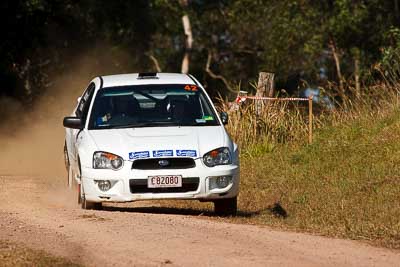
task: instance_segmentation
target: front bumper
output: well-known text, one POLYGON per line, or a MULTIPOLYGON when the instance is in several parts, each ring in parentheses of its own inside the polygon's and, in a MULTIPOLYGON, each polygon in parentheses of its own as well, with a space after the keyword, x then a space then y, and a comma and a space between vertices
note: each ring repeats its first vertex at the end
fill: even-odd
POLYGON ((143 170, 131 169, 132 165, 132 161, 125 161, 123 168, 117 171, 109 170, 88 168, 82 167, 81 175, 85 197, 88 201, 95 202, 128 202, 140 200, 165 199, 196 199, 204 201, 210 201, 223 198, 232 198, 238 196, 240 178, 238 165, 224 165, 212 167, 206 167, 200 159, 195 159, 196 167, 187 169, 169 169, 143 170), (147 193, 132 193, 130 180, 143 180, 143 183, 147 183, 148 176, 155 176, 158 175, 182 175, 183 179, 188 178, 198 178, 199 183, 197 189, 189 192, 169 192, 147 193), (232 176, 231 184, 224 188, 220 188, 210 189, 210 179, 219 176, 232 176), (94 180, 112 180, 114 184, 112 188, 105 192, 101 191, 94 180))

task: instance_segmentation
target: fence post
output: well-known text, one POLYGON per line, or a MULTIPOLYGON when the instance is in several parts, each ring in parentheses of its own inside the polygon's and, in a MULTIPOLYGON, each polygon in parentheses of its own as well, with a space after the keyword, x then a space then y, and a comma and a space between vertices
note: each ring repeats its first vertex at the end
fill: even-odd
POLYGON ((309 144, 312 144, 313 140, 313 96, 311 95, 308 99, 309 117, 309 134, 308 138, 309 144))
MULTIPOLYGON (((274 73, 264 72, 260 72, 257 87, 256 97, 273 97, 274 95, 274 73)), ((261 114, 264 109, 264 105, 265 107, 264 101, 258 101, 254 104, 256 104, 256 113, 257 115, 261 115, 261 114)))

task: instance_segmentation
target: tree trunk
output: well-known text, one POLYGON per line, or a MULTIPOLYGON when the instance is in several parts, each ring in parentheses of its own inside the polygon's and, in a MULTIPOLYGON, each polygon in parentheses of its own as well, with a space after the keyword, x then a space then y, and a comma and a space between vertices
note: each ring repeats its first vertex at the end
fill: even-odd
POLYGON ((218 79, 222 81, 228 90, 234 93, 236 93, 238 92, 234 90, 228 81, 224 76, 215 74, 211 69, 212 52, 209 50, 205 69, 206 73, 212 78, 214 79, 218 79))
POLYGON ((357 53, 354 57, 354 66, 355 84, 356 97, 359 98, 361 94, 360 77, 360 69, 359 67, 360 63, 359 54, 357 53))
MULTIPOLYGON (((256 97, 273 97, 274 95, 274 73, 262 72, 260 72, 257 87, 256 97)), ((257 115, 261 115, 267 102, 267 101, 256 100, 256 113, 257 115)))
POLYGON ((193 38, 192 33, 189 16, 186 14, 182 17, 182 21, 185 35, 186 35, 185 52, 184 56, 182 61, 181 72, 187 74, 189 71, 190 59, 190 55, 193 43, 193 38))
POLYGON ((155 68, 158 73, 162 72, 162 70, 157 59, 158 58, 156 58, 151 54, 149 55, 148 55, 153 64, 155 68))
POLYGON ((329 43, 329 46, 331 50, 333 58, 335 62, 336 70, 339 82, 339 91, 341 95, 341 97, 344 97, 344 88, 343 77, 341 71, 340 63, 340 59, 336 46, 335 42, 331 39, 329 43))

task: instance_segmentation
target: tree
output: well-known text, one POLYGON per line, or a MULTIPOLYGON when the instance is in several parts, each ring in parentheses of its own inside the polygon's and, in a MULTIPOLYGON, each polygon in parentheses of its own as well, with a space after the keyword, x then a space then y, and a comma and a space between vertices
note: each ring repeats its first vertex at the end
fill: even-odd
POLYGON ((275 72, 278 83, 282 81, 280 88, 297 87, 301 78, 312 84, 317 82, 320 68, 327 70, 328 79, 337 81, 341 96, 354 94, 347 85, 355 85, 355 95, 360 93, 362 83, 367 81, 368 68, 382 60, 382 51, 397 45, 390 37, 400 26, 398 0, 330 0, 326 1, 308 0, 185 0, 117 1, 71 0, 34 0, 16 1, 6 0, 0 3, 0 13, 4 19, 0 27, 4 35, 0 48, 3 57, 0 61, 0 79, 3 85, 1 93, 16 96, 29 102, 36 94, 40 94, 48 84, 46 80, 51 71, 63 71, 69 55, 83 51, 98 51, 94 48, 104 45, 108 48, 100 50, 94 55, 105 65, 109 65, 110 72, 158 71, 177 72, 182 71, 182 58, 190 59, 190 66, 184 63, 185 68, 202 80, 212 94, 233 94, 234 83, 247 85, 249 80, 255 79, 259 71, 275 72), (182 21, 185 14, 189 18, 194 41, 192 47, 187 41, 182 21), (110 59, 116 60, 115 51, 124 51, 124 62, 110 64, 110 59), (287 80, 296 80, 292 87, 287 80))

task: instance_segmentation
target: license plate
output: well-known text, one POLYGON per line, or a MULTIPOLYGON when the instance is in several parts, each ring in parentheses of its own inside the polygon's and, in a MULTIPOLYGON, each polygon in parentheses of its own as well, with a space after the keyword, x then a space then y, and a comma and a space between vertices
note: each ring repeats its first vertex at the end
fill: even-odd
POLYGON ((182 176, 180 175, 160 175, 158 176, 149 176, 148 179, 148 188, 156 188, 175 187, 182 187, 182 176))

